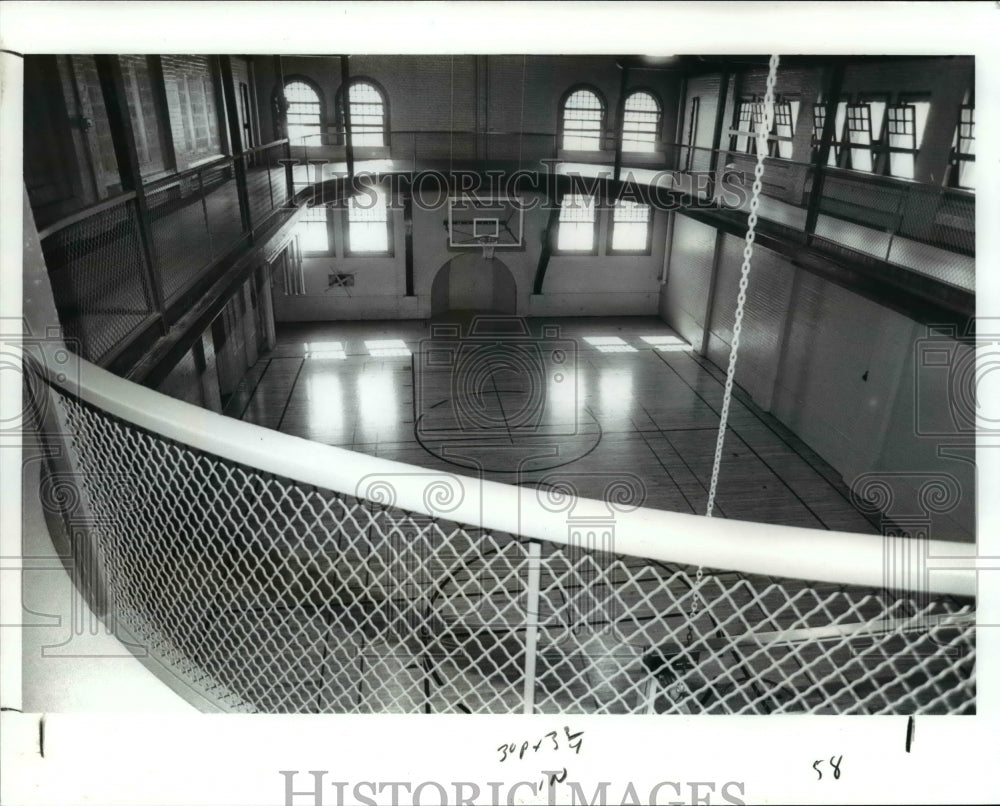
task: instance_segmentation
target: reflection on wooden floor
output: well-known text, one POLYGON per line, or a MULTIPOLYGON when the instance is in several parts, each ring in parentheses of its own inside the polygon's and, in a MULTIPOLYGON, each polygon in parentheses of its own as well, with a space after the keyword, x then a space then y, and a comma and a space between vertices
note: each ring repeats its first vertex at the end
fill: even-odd
MULTIPOLYGON (((637 496, 646 507, 703 514, 712 467, 724 379, 720 371, 697 356, 666 325, 654 317, 531 320, 532 334, 468 338, 468 322, 458 322, 464 339, 444 335, 424 321, 345 322, 280 325, 276 348, 257 362, 227 406, 228 415, 319 442, 426 467, 520 484, 571 484, 578 494, 599 499, 616 479, 638 480, 637 496)), ((780 424, 740 394, 732 403, 715 511, 726 518, 860 532, 876 531, 853 507, 841 478, 827 464, 780 424)))

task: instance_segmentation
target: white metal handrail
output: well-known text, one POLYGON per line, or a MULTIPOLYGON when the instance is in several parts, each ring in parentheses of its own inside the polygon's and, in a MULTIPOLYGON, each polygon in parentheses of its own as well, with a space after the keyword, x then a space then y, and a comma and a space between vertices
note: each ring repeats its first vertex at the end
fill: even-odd
MULTIPOLYGON (((436 471, 321 444, 232 419, 166 396, 118 377, 75 355, 58 367, 44 367, 50 384, 128 423, 209 454, 305 484, 376 501, 388 482, 393 486, 392 505, 421 515, 563 545, 571 545, 566 514, 571 508, 573 520, 609 518, 609 503, 578 497, 556 511, 538 500, 544 491, 436 471), (460 491, 437 499, 426 480, 446 476, 460 491)), ((975 571, 957 566, 928 573, 922 564, 927 557, 965 559, 974 556, 975 546, 933 539, 925 543, 926 557, 904 550, 908 541, 903 538, 736 521, 644 508, 614 512, 615 536, 614 553, 654 560, 778 577, 881 588, 887 584, 886 557, 907 566, 893 565, 891 576, 896 589, 907 580, 918 580, 922 592, 975 596, 975 571)))

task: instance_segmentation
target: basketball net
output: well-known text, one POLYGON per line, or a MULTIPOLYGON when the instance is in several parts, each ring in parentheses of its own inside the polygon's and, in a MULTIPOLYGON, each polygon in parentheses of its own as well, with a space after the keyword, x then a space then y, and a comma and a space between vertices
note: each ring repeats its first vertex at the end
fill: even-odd
POLYGON ((497 239, 492 236, 481 236, 479 240, 482 250, 484 259, 491 260, 494 258, 495 247, 497 239))

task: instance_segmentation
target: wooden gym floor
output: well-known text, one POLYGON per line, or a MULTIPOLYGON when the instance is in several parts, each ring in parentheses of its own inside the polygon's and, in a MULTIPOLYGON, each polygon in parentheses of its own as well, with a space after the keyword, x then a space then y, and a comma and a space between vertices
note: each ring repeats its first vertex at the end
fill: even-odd
MULTIPOLYGON (((518 333, 511 323, 481 318, 472 336, 468 318, 446 323, 418 321, 329 322, 279 325, 276 347, 253 366, 225 407, 228 415, 322 443, 425 467, 519 484, 570 484, 579 495, 600 499, 615 481, 628 483, 634 503, 658 509, 704 514, 710 482, 725 375, 693 352, 669 327, 655 317, 548 318, 529 321, 530 334, 518 333)), ((716 502, 718 517, 858 532, 876 532, 875 527, 852 506, 846 486, 834 470, 778 422, 738 392, 732 403, 716 502)))

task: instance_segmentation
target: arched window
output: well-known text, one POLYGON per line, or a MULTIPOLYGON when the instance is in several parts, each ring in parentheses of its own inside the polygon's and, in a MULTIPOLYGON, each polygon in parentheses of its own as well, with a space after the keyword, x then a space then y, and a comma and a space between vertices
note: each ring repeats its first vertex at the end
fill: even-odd
POLYGON ((567 150, 584 151, 600 151, 604 117, 604 103, 594 91, 587 89, 578 89, 568 95, 563 105, 562 116, 562 148, 567 150))
POLYGON ((626 152, 651 152, 655 150, 659 135, 661 116, 661 107, 655 96, 646 91, 637 90, 631 93, 625 101, 622 128, 622 150, 626 152))
POLYGON ((315 89, 303 80, 290 80, 285 85, 284 90, 285 98, 288 104, 287 114, 288 136, 293 145, 320 145, 322 129, 321 116, 321 100, 315 89))
MULTIPOLYGON (((381 147, 386 145, 387 115, 386 109, 387 105, 382 91, 373 81, 362 79, 353 79, 349 85, 350 118, 352 134, 352 142, 355 147, 381 147)), ((343 91, 338 94, 338 109, 341 126, 344 127, 343 91)))

